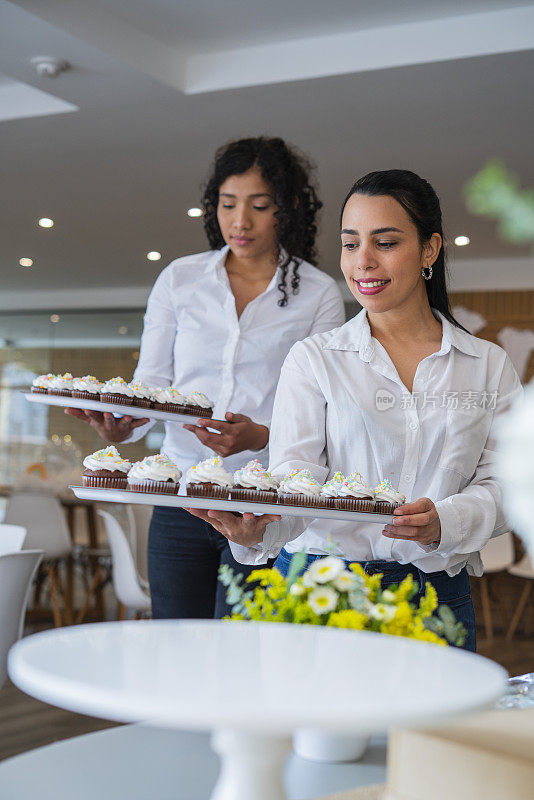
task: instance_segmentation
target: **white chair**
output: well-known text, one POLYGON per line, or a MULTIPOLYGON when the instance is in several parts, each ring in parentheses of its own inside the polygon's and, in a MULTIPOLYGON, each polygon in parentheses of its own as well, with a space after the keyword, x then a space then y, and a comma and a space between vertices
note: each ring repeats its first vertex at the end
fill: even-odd
POLYGON ((487 641, 493 640, 493 622, 492 617, 488 575, 494 573, 505 571, 513 564, 515 555, 513 537, 512 533, 508 532, 491 539, 482 550, 480 554, 482 559, 484 569, 484 573, 480 580, 482 609, 486 636, 487 641))
POLYGON ((52 493, 46 492, 21 490, 11 493, 7 507, 5 521, 22 526, 27 530, 23 549, 40 549, 44 551, 43 567, 49 580, 55 627, 61 627, 63 620, 59 602, 59 595, 63 600, 65 623, 72 624, 72 586, 65 591, 59 568, 60 562, 68 558, 72 552, 72 542, 64 511, 59 501, 52 493))
POLYGON ((26 536, 26 529, 20 525, 0 524, 0 555, 17 552, 21 550, 26 536))
POLYGON ((533 586, 534 576, 534 565, 528 554, 525 554, 521 560, 516 564, 510 566, 508 570, 509 574, 525 579, 525 584, 506 635, 506 641, 511 641, 514 635, 524 610, 533 586))
POLYGON ((99 510, 99 514, 104 523, 111 550, 113 567, 112 578, 115 594, 120 604, 125 608, 133 610, 136 618, 142 613, 148 613, 151 609, 151 603, 147 583, 139 577, 127 537, 117 519, 107 511, 99 510))
POLYGON ((148 535, 153 511, 153 506, 141 504, 131 504, 125 506, 130 530, 129 536, 132 552, 138 573, 146 582, 148 578, 147 561, 148 535))
POLYGON ((5 682, 7 675, 7 655, 10 648, 22 636, 25 614, 29 595, 33 579, 43 556, 42 550, 26 550, 17 552, 0 555, 0 689, 5 682))

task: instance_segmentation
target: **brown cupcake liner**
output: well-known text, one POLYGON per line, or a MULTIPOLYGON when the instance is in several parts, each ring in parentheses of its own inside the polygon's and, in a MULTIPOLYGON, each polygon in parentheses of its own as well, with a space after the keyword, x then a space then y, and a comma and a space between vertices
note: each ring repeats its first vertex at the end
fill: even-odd
POLYGON ((203 408, 199 406, 189 406, 179 406, 179 413, 200 417, 209 418, 213 416, 213 408, 203 408))
POLYGON ((393 512, 400 504, 395 504, 387 501, 383 501, 377 500, 375 503, 374 511, 377 513, 389 514, 389 513, 393 514, 393 512))
POLYGON ((130 398, 123 395, 108 393, 104 394, 101 394, 101 401, 103 402, 121 405, 133 405, 133 398, 130 398))
POLYGON ((44 387, 34 387, 32 386, 30 390, 33 393, 37 393, 48 394, 48 389, 44 387))
POLYGON ((164 412, 169 413, 184 413, 182 406, 172 403, 158 403, 154 405, 156 405, 158 409, 164 412))
POLYGON ((86 391, 76 390, 72 390, 72 397, 85 400, 91 400, 100 401, 100 395, 97 393, 91 393, 86 391))
POLYGON ((130 491, 145 493, 152 493, 173 495, 178 494, 180 484, 169 481, 148 481, 138 484, 128 483, 128 487, 130 491))
POLYGON ((283 494, 278 494, 278 502, 287 505, 300 506, 304 507, 319 508, 319 497, 309 497, 303 494, 295 494, 285 493, 283 494))
POLYGON ((127 481, 126 476, 114 478, 83 475, 83 486, 91 488, 104 488, 122 490, 127 488, 127 481))
POLYGON ((186 491, 188 496, 211 498, 212 499, 228 499, 230 492, 229 487, 222 487, 210 483, 196 484, 187 484, 186 491))
POLYGON ((344 497, 336 499, 336 509, 341 510, 367 512, 375 511, 375 505, 374 501, 360 498, 344 497))
POLYGON ((48 390, 48 394, 57 396, 72 397, 72 390, 62 389, 63 390, 53 389, 52 388, 48 390))
POLYGON ((245 502, 255 502, 277 504, 278 502, 278 495, 276 491, 253 489, 246 487, 233 487, 230 491, 230 498, 233 500, 237 500, 245 502))
POLYGON ((325 496, 319 496, 318 501, 318 507, 328 509, 338 509, 336 504, 338 498, 329 497, 325 496))
POLYGON ((140 398, 133 398, 130 404, 137 407, 149 409, 152 408, 152 402, 150 399, 140 398))

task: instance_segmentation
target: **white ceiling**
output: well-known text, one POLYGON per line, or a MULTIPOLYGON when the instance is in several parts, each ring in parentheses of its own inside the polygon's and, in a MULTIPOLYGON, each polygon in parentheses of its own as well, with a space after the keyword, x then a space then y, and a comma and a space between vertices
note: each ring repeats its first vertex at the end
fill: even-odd
MULTIPOLYGON (((47 309, 56 294, 72 305, 84 304, 82 288, 105 292, 108 305, 150 285, 161 268, 173 257, 206 248, 201 221, 188 218, 185 209, 199 203, 200 189, 215 147, 232 137, 263 134, 280 135, 299 146, 315 160, 324 204, 320 240, 321 266, 334 275, 338 274, 337 214, 342 197, 355 178, 372 169, 403 167, 413 169, 432 181, 441 195, 449 236, 468 233, 472 243, 459 254, 470 261, 494 263, 493 276, 502 274, 501 264, 514 260, 522 288, 534 287, 531 251, 499 241, 492 222, 471 217, 465 210, 462 192, 464 181, 492 157, 501 157, 519 176, 523 186, 534 186, 532 79, 534 72, 534 27, 519 26, 520 15, 534 12, 529 3, 464 0, 365 3, 354 0, 273 0, 268 4, 246 0, 110 0, 88 3, 81 0, 25 0, 15 3, 0 1, 0 72, 7 77, 44 91, 79 108, 79 112, 13 120, 0 126, 0 240, 1 308, 34 306, 40 294, 47 309), (406 48, 404 66, 392 66, 385 47, 380 67, 340 65, 338 75, 326 69, 322 77, 302 77, 301 66, 291 63, 281 79, 191 95, 173 85, 173 71, 188 70, 184 58, 234 48, 253 65, 292 38, 322 54, 317 36, 332 50, 332 35, 360 36, 365 29, 368 45, 380 41, 382 25, 387 25, 388 41, 416 43, 424 30, 426 50, 441 47, 440 60, 406 48), (28 60, 35 55, 50 55, 69 60, 73 68, 56 79, 38 78, 28 60), (459 46, 460 34, 452 43, 440 34, 450 23, 460 30, 462 16, 466 17, 463 53, 473 44, 474 56, 447 59, 447 47, 459 46), (491 54, 480 55, 479 31, 486 42, 500 40, 491 54), (45 215, 57 222, 51 230, 38 229, 35 221, 45 215), (148 262, 144 256, 150 250, 162 251, 162 262, 148 262), (31 270, 17 266, 21 256, 35 259, 31 270), (511 24, 503 26, 501 15, 505 11, 511 24)), ((458 287, 465 276, 461 264, 454 270, 458 287)))

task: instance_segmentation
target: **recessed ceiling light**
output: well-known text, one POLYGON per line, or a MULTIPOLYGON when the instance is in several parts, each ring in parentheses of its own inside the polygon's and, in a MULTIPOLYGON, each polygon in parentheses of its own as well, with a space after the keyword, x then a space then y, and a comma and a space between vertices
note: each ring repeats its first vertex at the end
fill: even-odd
POLYGON ((19 264, 24 267, 31 267, 33 264, 33 260, 29 258, 22 258, 19 260, 19 264))
POLYGON ((151 251, 147 253, 147 259, 153 261, 155 261, 161 259, 161 253, 157 251, 151 251))
POLYGON ((60 316, 57 314, 52 314, 50 317, 50 322, 54 323, 58 323, 60 319, 60 316))
POLYGON ((127 334, 128 330, 129 329, 125 326, 120 326, 118 329, 118 333, 122 335, 127 334))
POLYGON ((71 443, 72 439, 71 435, 69 434, 65 434, 67 435, 64 435, 63 439, 65 443, 71 443))
POLYGON ((54 222, 52 219, 48 218, 40 218, 38 222, 39 226, 43 227, 44 228, 51 228, 54 226, 54 222))
POLYGON ((187 215, 190 217, 194 218, 201 217, 203 214, 202 208, 194 207, 187 210, 187 215))
POLYGON ((470 240, 468 236, 463 235, 455 238, 454 243, 458 246, 465 246, 470 244, 470 240))

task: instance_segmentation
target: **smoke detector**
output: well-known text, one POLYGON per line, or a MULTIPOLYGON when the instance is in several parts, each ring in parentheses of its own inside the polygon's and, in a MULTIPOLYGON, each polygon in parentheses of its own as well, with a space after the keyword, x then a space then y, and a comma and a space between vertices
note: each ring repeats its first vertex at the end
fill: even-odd
POLYGON ((70 64, 67 62, 58 58, 43 56, 39 56, 31 59, 30 63, 34 66, 38 75, 42 77, 57 77, 62 72, 70 68, 70 64))

